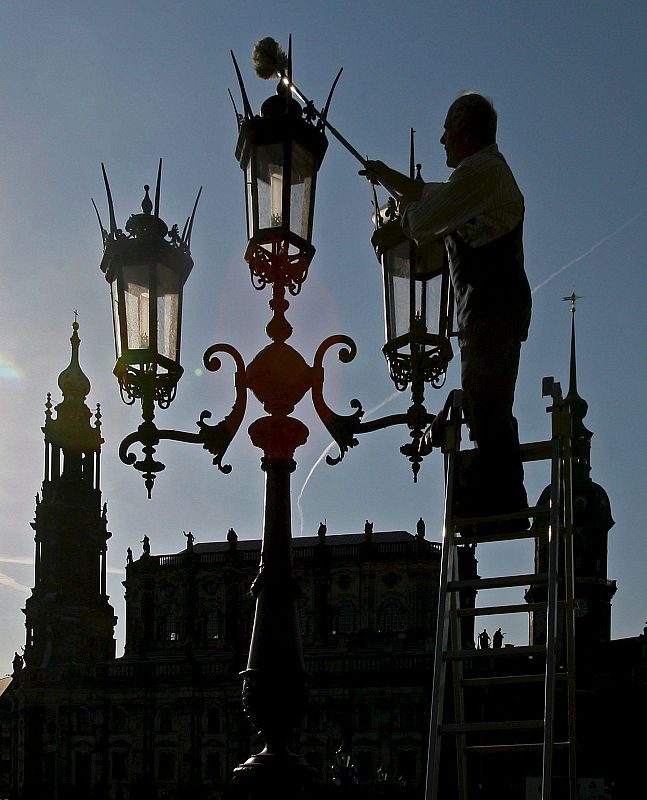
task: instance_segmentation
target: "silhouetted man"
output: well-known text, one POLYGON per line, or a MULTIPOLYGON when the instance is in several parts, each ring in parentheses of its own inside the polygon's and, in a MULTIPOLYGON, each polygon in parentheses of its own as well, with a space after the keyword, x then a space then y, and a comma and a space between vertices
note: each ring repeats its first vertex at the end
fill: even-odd
MULTIPOLYGON (((524 268, 522 239, 524 200, 509 167, 496 144, 497 114, 490 101, 480 95, 471 93, 460 96, 449 108, 440 142, 444 145, 447 165, 455 169, 446 182, 420 183, 388 167, 380 161, 368 161, 363 173, 398 196, 403 231, 418 244, 444 238, 455 296, 463 394, 463 408, 471 438, 478 445, 471 472, 461 477, 464 487, 459 493, 457 513, 469 516, 510 512, 527 506, 516 419, 512 415, 521 344, 527 337, 531 313, 531 294, 524 268)), ((425 436, 427 448, 434 439, 434 429, 425 436)))

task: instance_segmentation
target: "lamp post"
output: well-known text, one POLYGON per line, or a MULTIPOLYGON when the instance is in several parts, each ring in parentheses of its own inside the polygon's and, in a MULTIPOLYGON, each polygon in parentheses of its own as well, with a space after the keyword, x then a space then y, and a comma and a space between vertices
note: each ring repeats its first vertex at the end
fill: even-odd
MULTIPOLYGON (((131 216, 123 231, 117 228, 108 180, 103 170, 110 217, 109 232, 100 223, 105 247, 101 268, 111 285, 117 356, 115 371, 125 403, 141 400, 143 422, 120 443, 120 458, 142 473, 149 496, 164 465, 154 457, 162 439, 199 444, 213 456, 213 464, 226 474, 232 467, 221 462, 245 415, 248 391, 261 402, 265 413, 248 427, 251 442, 262 451, 261 468, 265 475, 264 524, 260 568, 251 590, 257 601, 248 661, 243 677, 243 705, 247 717, 264 740, 264 748, 235 769, 232 784, 244 797, 301 797, 315 781, 315 770, 291 748, 299 722, 306 710, 307 687, 297 610, 298 589, 293 573, 291 531, 290 477, 296 466, 294 451, 308 440, 308 428, 291 413, 307 392, 311 392, 314 408, 340 449, 338 457, 327 457, 328 464, 337 464, 358 441, 355 435, 396 424, 407 424, 412 431, 433 420, 418 397, 411 411, 364 423, 360 401, 351 400, 352 413, 342 416, 329 409, 323 395, 325 353, 337 346, 340 361, 351 362, 357 350, 353 341, 344 335, 330 336, 321 343, 311 365, 287 342, 293 330, 285 315, 290 305, 285 295, 298 295, 315 252, 311 241, 317 171, 327 148, 325 115, 291 97, 291 59, 276 94, 263 103, 260 115, 253 114, 235 58, 245 113, 237 116, 240 131, 235 153, 245 177, 248 241, 245 257, 255 289, 271 288, 271 318, 265 328, 270 342, 247 365, 234 347, 220 342, 209 347, 202 358, 206 369, 216 372, 220 366, 220 354, 228 354, 235 362, 235 399, 231 412, 215 425, 209 424, 210 411, 202 411, 195 432, 159 429, 155 422, 155 405, 163 409, 172 402, 182 370, 179 355, 183 286, 191 270, 190 239, 198 199, 181 235, 175 225, 169 230, 159 217, 161 161, 153 205, 146 190, 141 214, 131 216), (130 449, 139 442, 144 456, 139 459, 130 449)), ((408 454, 416 469, 421 457, 414 450, 417 432, 408 454)), ((417 353, 418 339, 412 340, 411 353, 417 353)))

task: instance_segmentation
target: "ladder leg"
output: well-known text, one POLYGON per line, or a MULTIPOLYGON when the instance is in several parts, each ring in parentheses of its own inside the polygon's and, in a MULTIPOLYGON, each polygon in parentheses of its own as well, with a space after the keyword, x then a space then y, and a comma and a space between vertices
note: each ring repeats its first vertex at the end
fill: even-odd
POLYGON ((564 529, 563 533, 564 553, 564 576, 566 607, 566 637, 568 681, 567 686, 568 710, 568 733, 569 799, 574 800, 577 796, 576 747, 576 678, 575 645, 574 594, 573 512, 572 499, 572 459, 570 436, 565 436, 564 441, 564 461, 563 480, 564 502, 564 529))
POLYGON ((552 776, 554 721, 555 675, 557 623, 558 580, 561 503, 561 469, 559 440, 553 436, 553 449, 551 462, 551 498, 549 544, 546 628, 546 654, 544 700, 544 725, 542 779, 542 800, 550 800, 552 789, 552 776))
MULTIPOLYGON (((457 561, 455 550, 452 514, 456 473, 456 447, 452 447, 445 455, 445 500, 442 554, 439 590, 432 687, 432 697, 427 759, 427 769, 425 789, 425 800, 438 800, 438 780, 441 750, 440 729, 443 719, 446 676, 446 663, 443 656, 448 646, 450 623, 450 605, 451 599, 447 590, 448 582, 455 573, 457 561)), ((455 437, 460 442, 460 427, 455 437)), ((452 419, 456 425, 455 413, 452 419)))

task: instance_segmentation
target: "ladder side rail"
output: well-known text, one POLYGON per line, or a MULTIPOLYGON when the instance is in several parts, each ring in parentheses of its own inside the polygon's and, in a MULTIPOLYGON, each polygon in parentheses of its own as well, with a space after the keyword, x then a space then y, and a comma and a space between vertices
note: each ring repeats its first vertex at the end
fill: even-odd
POLYGON ((560 384, 550 379, 544 379, 544 396, 551 395, 553 402, 549 409, 552 415, 551 464, 549 537, 546 630, 546 651, 544 701, 544 717, 541 800, 550 800, 552 792, 552 779, 555 699, 555 668, 556 658, 560 529, 562 518, 562 438, 560 428, 560 415, 562 400, 560 384))
MULTIPOLYGON (((454 722, 458 725, 465 725, 465 708, 463 678, 464 666, 464 659, 458 658, 451 661, 452 672, 454 703, 454 722)), ((466 749, 466 733, 458 733, 455 738, 455 743, 457 763, 457 773, 459 788, 459 800, 469 800, 467 772, 466 749)), ((452 650, 462 651, 464 647, 462 639, 462 623, 459 615, 461 591, 452 591, 450 598, 450 641, 452 650)), ((452 525, 452 548, 454 553, 453 564, 453 580, 460 580, 460 562, 452 525)))
POLYGON ((460 429, 462 414, 462 392, 454 389, 445 442, 443 446, 445 477, 445 497, 443 539, 433 671, 432 694, 427 759, 427 770, 425 788, 425 800, 438 800, 438 775, 440 763, 440 731, 444 707, 444 694, 446 674, 446 665, 444 654, 448 646, 449 630, 450 599, 447 587, 450 578, 454 573, 454 564, 457 560, 455 551, 452 515, 454 500, 454 491, 457 469, 457 452, 460 447, 460 429))
POLYGON ((563 444, 563 486, 564 526, 563 535, 565 567, 564 571, 566 628, 567 670, 568 758, 570 799, 574 800, 577 796, 576 746, 576 680, 574 596, 575 592, 574 553, 573 487, 572 465, 573 461, 572 444, 572 418, 570 407, 567 407, 564 417, 563 444))

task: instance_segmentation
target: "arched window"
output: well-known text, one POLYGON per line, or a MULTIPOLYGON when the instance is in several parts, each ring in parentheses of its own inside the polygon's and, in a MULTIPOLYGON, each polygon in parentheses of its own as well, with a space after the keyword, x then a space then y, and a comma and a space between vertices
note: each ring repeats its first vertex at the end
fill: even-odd
POLYGON ((160 781, 171 781, 175 780, 176 772, 176 760, 175 753, 169 750, 158 751, 157 764, 157 776, 160 781))
POLYGON ((378 614, 378 633, 406 631, 407 627, 407 615, 404 607, 402 603, 395 599, 388 599, 381 604, 378 614))
POLYGON ((207 709, 207 732, 211 734, 218 733, 221 731, 221 717, 220 708, 212 706, 207 709))
POLYGON ((116 707, 112 709, 111 718, 111 732, 114 734, 118 734, 125 733, 127 729, 127 713, 125 709, 121 707, 116 707))
POLYGON ((220 611, 216 609, 211 609, 206 613, 205 620, 205 638, 210 641, 223 638, 224 632, 224 623, 222 615, 220 611))
POLYGON ((220 781, 222 778, 222 754, 217 751, 209 751, 206 753, 205 768, 205 779, 212 781, 220 781))
POLYGON ((351 600, 343 600, 337 604, 334 611, 333 618, 333 634, 342 634, 356 632, 358 623, 358 615, 351 600))
POLYGON ((78 751, 75 753, 74 766, 75 787, 80 787, 89 788, 92 781, 92 762, 91 753, 86 751, 78 751))
POLYGON ((361 750, 356 753, 353 759, 359 775, 360 780, 366 782, 371 782, 375 780, 376 773, 374 763, 373 754, 367 750, 361 750))
POLYGON ((181 624, 180 620, 174 610, 166 612, 163 612, 158 623, 158 639, 168 642, 176 642, 180 641, 182 637, 181 624))
POLYGON ((398 726, 401 731, 416 731, 420 725, 419 711, 418 707, 415 703, 405 700, 402 703, 399 709, 399 713, 397 716, 398 722, 398 726))
POLYGON ((128 776, 128 753, 123 750, 114 750, 111 755, 111 779, 118 781, 122 781, 127 780, 128 776))
POLYGON ((324 717, 323 707, 317 705, 313 705, 308 709, 306 719, 306 729, 310 731, 320 731, 323 729, 324 717))
POLYGON ((91 729, 91 714, 87 708, 81 708, 76 710, 75 716, 76 728, 76 732, 82 734, 89 733, 91 729))
POLYGON ((158 710, 158 731, 161 733, 168 733, 172 731, 173 727, 173 712, 170 706, 164 706, 158 710))
POLYGON ((358 716, 358 729, 362 731, 372 730, 373 724, 371 707, 366 704, 361 704, 358 708, 357 714, 358 716))

